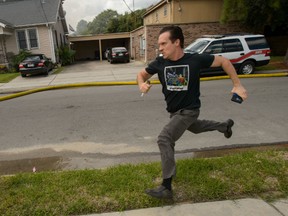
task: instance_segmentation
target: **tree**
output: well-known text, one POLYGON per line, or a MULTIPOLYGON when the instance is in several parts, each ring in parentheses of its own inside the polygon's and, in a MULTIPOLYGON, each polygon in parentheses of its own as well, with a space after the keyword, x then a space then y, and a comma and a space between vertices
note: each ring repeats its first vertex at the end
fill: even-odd
POLYGON ((142 17, 146 9, 137 10, 130 13, 126 12, 125 14, 121 14, 119 15, 116 11, 109 9, 102 12, 94 18, 92 22, 87 23, 87 21, 83 20, 79 21, 76 28, 77 34, 85 35, 90 34, 101 34, 108 33, 127 32, 131 31, 143 25, 143 19, 142 17))
MULTIPOLYGON (((230 21, 237 20, 241 22, 247 26, 259 32, 265 32, 268 36, 273 35, 288 35, 288 27, 287 23, 288 17, 288 0, 236 0, 224 0, 222 13, 221 20, 224 24, 230 21)), ((288 63, 288 47, 286 57, 288 63)))
POLYGON ((80 20, 77 25, 76 30, 77 34, 81 35, 85 35, 88 34, 88 22, 85 20, 80 20))
POLYGON ((225 22, 237 19, 252 28, 258 30, 263 30, 265 26, 271 26, 273 32, 279 28, 287 33, 288 29, 287 21, 288 19, 288 12, 287 14, 288 6, 288 1, 286 0, 236 0, 238 1, 232 0, 224 0, 223 9, 222 14, 221 21, 225 22))
POLYGON ((102 12, 93 19, 93 21, 88 23, 88 32, 91 34, 99 34, 108 33, 108 29, 107 31, 108 25, 111 19, 117 19, 119 15, 118 15, 117 11, 109 9, 102 12))
POLYGON ((124 14, 120 15, 116 18, 110 20, 109 24, 107 29, 109 33, 122 32, 128 32, 133 30, 143 25, 143 21, 142 16, 146 10, 144 9, 140 10, 137 10, 133 12, 129 13, 127 12, 124 14))

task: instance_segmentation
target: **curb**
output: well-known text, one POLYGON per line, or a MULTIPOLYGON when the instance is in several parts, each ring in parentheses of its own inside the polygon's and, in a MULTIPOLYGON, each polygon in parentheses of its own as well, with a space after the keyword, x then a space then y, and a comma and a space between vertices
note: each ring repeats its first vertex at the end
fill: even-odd
MULTIPOLYGON (((64 84, 33 89, 16 93, 15 93, 5 96, 0 97, 0 102, 3 101, 8 100, 19 97, 35 93, 45 91, 58 89, 71 88, 87 87, 94 86, 110 86, 131 85, 137 85, 136 81, 111 81, 107 82, 88 82, 82 83, 68 84, 64 84)), ((239 78, 256 78, 277 77, 283 77, 288 76, 288 72, 281 72, 283 73, 263 74, 242 75, 238 75, 239 78)), ((200 81, 208 81, 225 79, 229 79, 229 75, 224 75, 226 76, 222 76, 206 77, 200 78, 200 81)), ((160 81, 155 80, 153 81, 152 79, 151 83, 154 84, 160 84, 160 81)))

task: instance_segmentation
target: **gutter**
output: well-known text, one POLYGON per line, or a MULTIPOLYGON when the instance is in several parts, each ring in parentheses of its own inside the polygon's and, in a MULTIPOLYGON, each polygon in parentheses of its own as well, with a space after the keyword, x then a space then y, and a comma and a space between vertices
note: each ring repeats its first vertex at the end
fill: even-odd
POLYGON ((57 23, 55 22, 47 22, 43 23, 36 23, 32 24, 18 25, 13 26, 16 28, 20 28, 33 26, 46 25, 47 26, 48 25, 52 25, 57 23))

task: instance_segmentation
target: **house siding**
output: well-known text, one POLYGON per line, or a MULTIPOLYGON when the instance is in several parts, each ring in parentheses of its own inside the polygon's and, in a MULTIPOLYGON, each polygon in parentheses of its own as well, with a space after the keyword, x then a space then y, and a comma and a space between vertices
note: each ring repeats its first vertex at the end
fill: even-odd
POLYGON ((220 20, 223 2, 223 0, 184 0, 180 1, 172 1, 172 11, 174 11, 171 18, 172 22, 176 23, 199 22, 216 22, 220 20))
POLYGON ((157 24, 177 23, 198 22, 216 22, 220 20, 223 3, 223 0, 185 0, 177 1, 173 0, 169 3, 163 2, 158 5, 154 10, 144 15, 144 25, 157 24))
POLYGON ((145 16, 144 21, 144 25, 157 24, 164 23, 168 23, 170 22, 171 12, 171 4, 165 4, 161 6, 160 6, 151 13, 145 16), (166 10, 167 14, 165 14, 164 10, 166 10))
MULTIPOLYGON (((52 57, 52 53, 50 47, 49 29, 45 26, 39 26, 37 27, 31 27, 29 28, 35 28, 37 29, 38 43, 38 49, 34 49, 28 50, 32 53, 42 53, 46 55, 46 56, 50 58, 52 57)), ((18 54, 20 50, 19 49, 17 40, 16 35, 16 33, 12 35, 7 37, 6 38, 6 45, 7 51, 11 52, 14 54, 18 54)), ((28 29, 29 27, 28 28, 15 29, 15 33, 18 30, 28 29)))
POLYGON ((31 50, 29 50, 33 53, 41 53, 45 54, 48 58, 52 58, 54 57, 54 53, 52 53, 52 45, 51 41, 52 41, 50 29, 45 26, 40 26, 42 27, 38 27, 38 33, 39 45, 39 49, 31 50))
POLYGON ((67 44, 67 41, 63 28, 62 24, 59 20, 54 26, 53 31, 54 29, 53 37, 55 38, 54 43, 55 48, 59 48, 59 47, 64 45, 67 44), (55 30, 57 35, 56 37, 55 32, 55 30))
POLYGON ((7 52, 12 52, 14 54, 18 54, 19 50, 18 52, 17 41, 17 40, 15 36, 15 34, 14 34, 10 36, 6 36, 6 46, 7 52))

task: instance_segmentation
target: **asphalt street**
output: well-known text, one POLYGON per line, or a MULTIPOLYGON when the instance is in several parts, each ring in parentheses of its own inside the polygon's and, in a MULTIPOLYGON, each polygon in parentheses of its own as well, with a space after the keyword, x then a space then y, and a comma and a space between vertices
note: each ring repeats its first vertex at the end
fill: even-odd
MULTIPOLYGON (((163 126, 168 120, 169 116, 166 112, 160 85, 155 84, 149 93, 142 98, 136 85, 122 86, 86 87, 84 82, 82 88, 73 88, 62 90, 41 92, 24 96, 1 102, 1 111, 3 115, 0 127, 1 159, 20 159, 33 158, 45 155, 51 157, 61 157, 66 169, 100 168, 117 164, 130 162, 134 163, 150 160, 159 160, 159 151, 156 142, 158 134, 163 126)), ((223 121, 229 118, 235 119, 234 133, 232 139, 225 139, 223 135, 216 132, 194 135, 188 132, 177 142, 176 150, 179 157, 191 157, 195 151, 209 149, 281 143, 288 142, 286 107, 288 107, 286 77, 270 77, 268 78, 242 79, 242 82, 249 91, 249 99, 240 105, 230 101, 231 81, 227 79, 201 82, 202 96, 201 94, 202 105, 200 118, 223 121)), ((1 90, 18 91, 30 84, 30 88, 36 88, 34 83, 40 80, 56 86, 60 84, 66 84, 70 82, 74 83, 78 80, 96 81, 111 80, 115 82, 123 80, 135 80, 136 73, 145 66, 139 63, 123 64, 95 64, 95 62, 89 62, 85 64, 79 64, 68 67, 60 74, 52 74, 47 77, 39 76, 23 78, 19 77, 8 84, 3 85, 1 90)))

